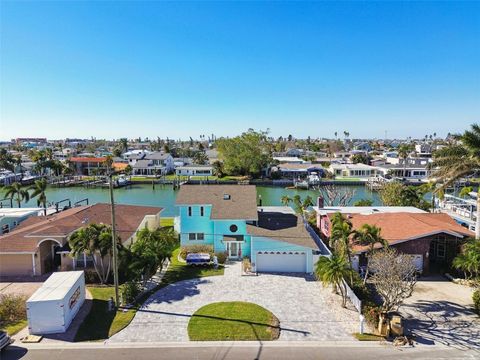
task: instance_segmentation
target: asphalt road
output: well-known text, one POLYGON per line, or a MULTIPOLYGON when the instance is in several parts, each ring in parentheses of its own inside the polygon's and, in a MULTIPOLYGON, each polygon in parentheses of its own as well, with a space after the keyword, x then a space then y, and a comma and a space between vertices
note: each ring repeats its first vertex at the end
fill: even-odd
POLYGON ((338 346, 316 347, 308 346, 279 347, 257 346, 214 346, 208 347, 202 346, 196 347, 124 348, 88 348, 82 349, 78 348, 48 349, 28 349, 16 346, 12 346, 4 351, 0 356, 2 360, 32 359, 39 360, 63 360, 67 359, 84 360, 100 359, 105 360, 120 360, 133 359, 137 360, 150 359, 186 359, 191 360, 212 359, 216 360, 225 359, 242 360, 267 359, 278 360, 289 359, 296 360, 353 359, 357 360, 368 359, 434 359, 438 360, 445 359, 453 360, 458 359, 480 359, 480 352, 468 351, 440 346, 422 347, 404 349, 394 348, 387 346, 357 347, 344 347, 338 346))

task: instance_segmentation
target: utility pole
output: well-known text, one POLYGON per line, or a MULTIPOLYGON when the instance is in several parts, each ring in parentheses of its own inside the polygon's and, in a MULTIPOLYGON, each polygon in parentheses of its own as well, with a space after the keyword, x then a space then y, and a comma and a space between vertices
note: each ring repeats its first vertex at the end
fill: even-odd
POLYGON ((113 190, 113 173, 114 172, 110 171, 109 178, 110 178, 109 185, 111 205, 112 227, 112 235, 113 257, 113 273, 114 277, 115 297, 115 304, 118 309, 119 305, 119 293, 118 274, 117 251, 116 231, 115 218, 115 210, 113 190))

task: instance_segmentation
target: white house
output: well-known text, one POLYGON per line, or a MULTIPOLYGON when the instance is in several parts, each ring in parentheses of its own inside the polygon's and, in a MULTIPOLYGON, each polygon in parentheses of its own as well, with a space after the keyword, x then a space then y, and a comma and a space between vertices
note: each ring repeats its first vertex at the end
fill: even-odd
POLYGON ((136 156, 131 156, 129 159, 129 163, 133 170, 133 174, 140 175, 164 175, 173 172, 175 168, 174 163, 174 159, 170 154, 161 152, 154 152, 150 153, 143 153, 136 156))
POLYGON ((352 178, 365 179, 365 180, 378 174, 378 170, 377 167, 372 166, 364 164, 359 163, 357 164, 331 164, 328 169, 337 179, 345 179, 352 178))
POLYGON ((212 176, 213 174, 213 166, 209 165, 195 165, 191 164, 193 165, 180 166, 175 169, 175 172, 177 176, 212 176))

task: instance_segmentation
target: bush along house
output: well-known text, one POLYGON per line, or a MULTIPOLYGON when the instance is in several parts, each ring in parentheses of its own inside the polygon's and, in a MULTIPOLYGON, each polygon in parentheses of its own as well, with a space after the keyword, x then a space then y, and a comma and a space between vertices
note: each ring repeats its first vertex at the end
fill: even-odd
POLYGON ((212 245, 215 252, 225 252, 229 259, 237 260, 247 256, 250 260, 254 271, 261 272, 286 272, 309 273, 313 271, 314 260, 320 253, 319 247, 306 229, 302 218, 296 215, 290 207, 267 207, 257 206, 256 186, 246 185, 182 185, 177 197, 176 204, 179 208, 178 227, 182 246, 199 245, 212 245))
MULTIPOLYGON (((319 200, 319 206, 314 208, 317 213, 317 226, 327 243, 331 233, 331 218, 336 211, 342 213, 352 224, 352 230, 358 230, 363 224, 375 225, 381 229, 381 235, 388 243, 392 247, 403 253, 412 255, 418 270, 424 273, 431 273, 448 271, 451 267, 452 261, 461 251, 461 246, 468 238, 473 237, 474 233, 460 225, 447 214, 437 213, 429 213, 413 207, 322 207, 319 200)), ((352 242, 353 266, 357 270, 362 266, 366 265, 369 248, 352 242)), ((377 243, 375 247, 380 249, 381 245, 377 243)))

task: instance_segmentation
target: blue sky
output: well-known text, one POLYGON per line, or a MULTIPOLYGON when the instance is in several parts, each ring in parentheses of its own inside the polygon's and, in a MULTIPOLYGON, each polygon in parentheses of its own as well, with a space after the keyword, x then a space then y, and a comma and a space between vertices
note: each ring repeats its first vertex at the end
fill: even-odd
POLYGON ((480 118, 480 3, 386 2, 279 2, 205 3, 115 2, 2 2, 0 6, 1 59, 0 70, 0 139, 24 136, 117 138, 122 137, 146 137, 195 138, 201 134, 234 135, 249 128, 270 129, 273 136, 293 134, 298 137, 333 137, 334 132, 349 131, 352 137, 383 138, 386 130, 389 137, 423 136, 435 132, 440 135, 461 131, 480 118))

